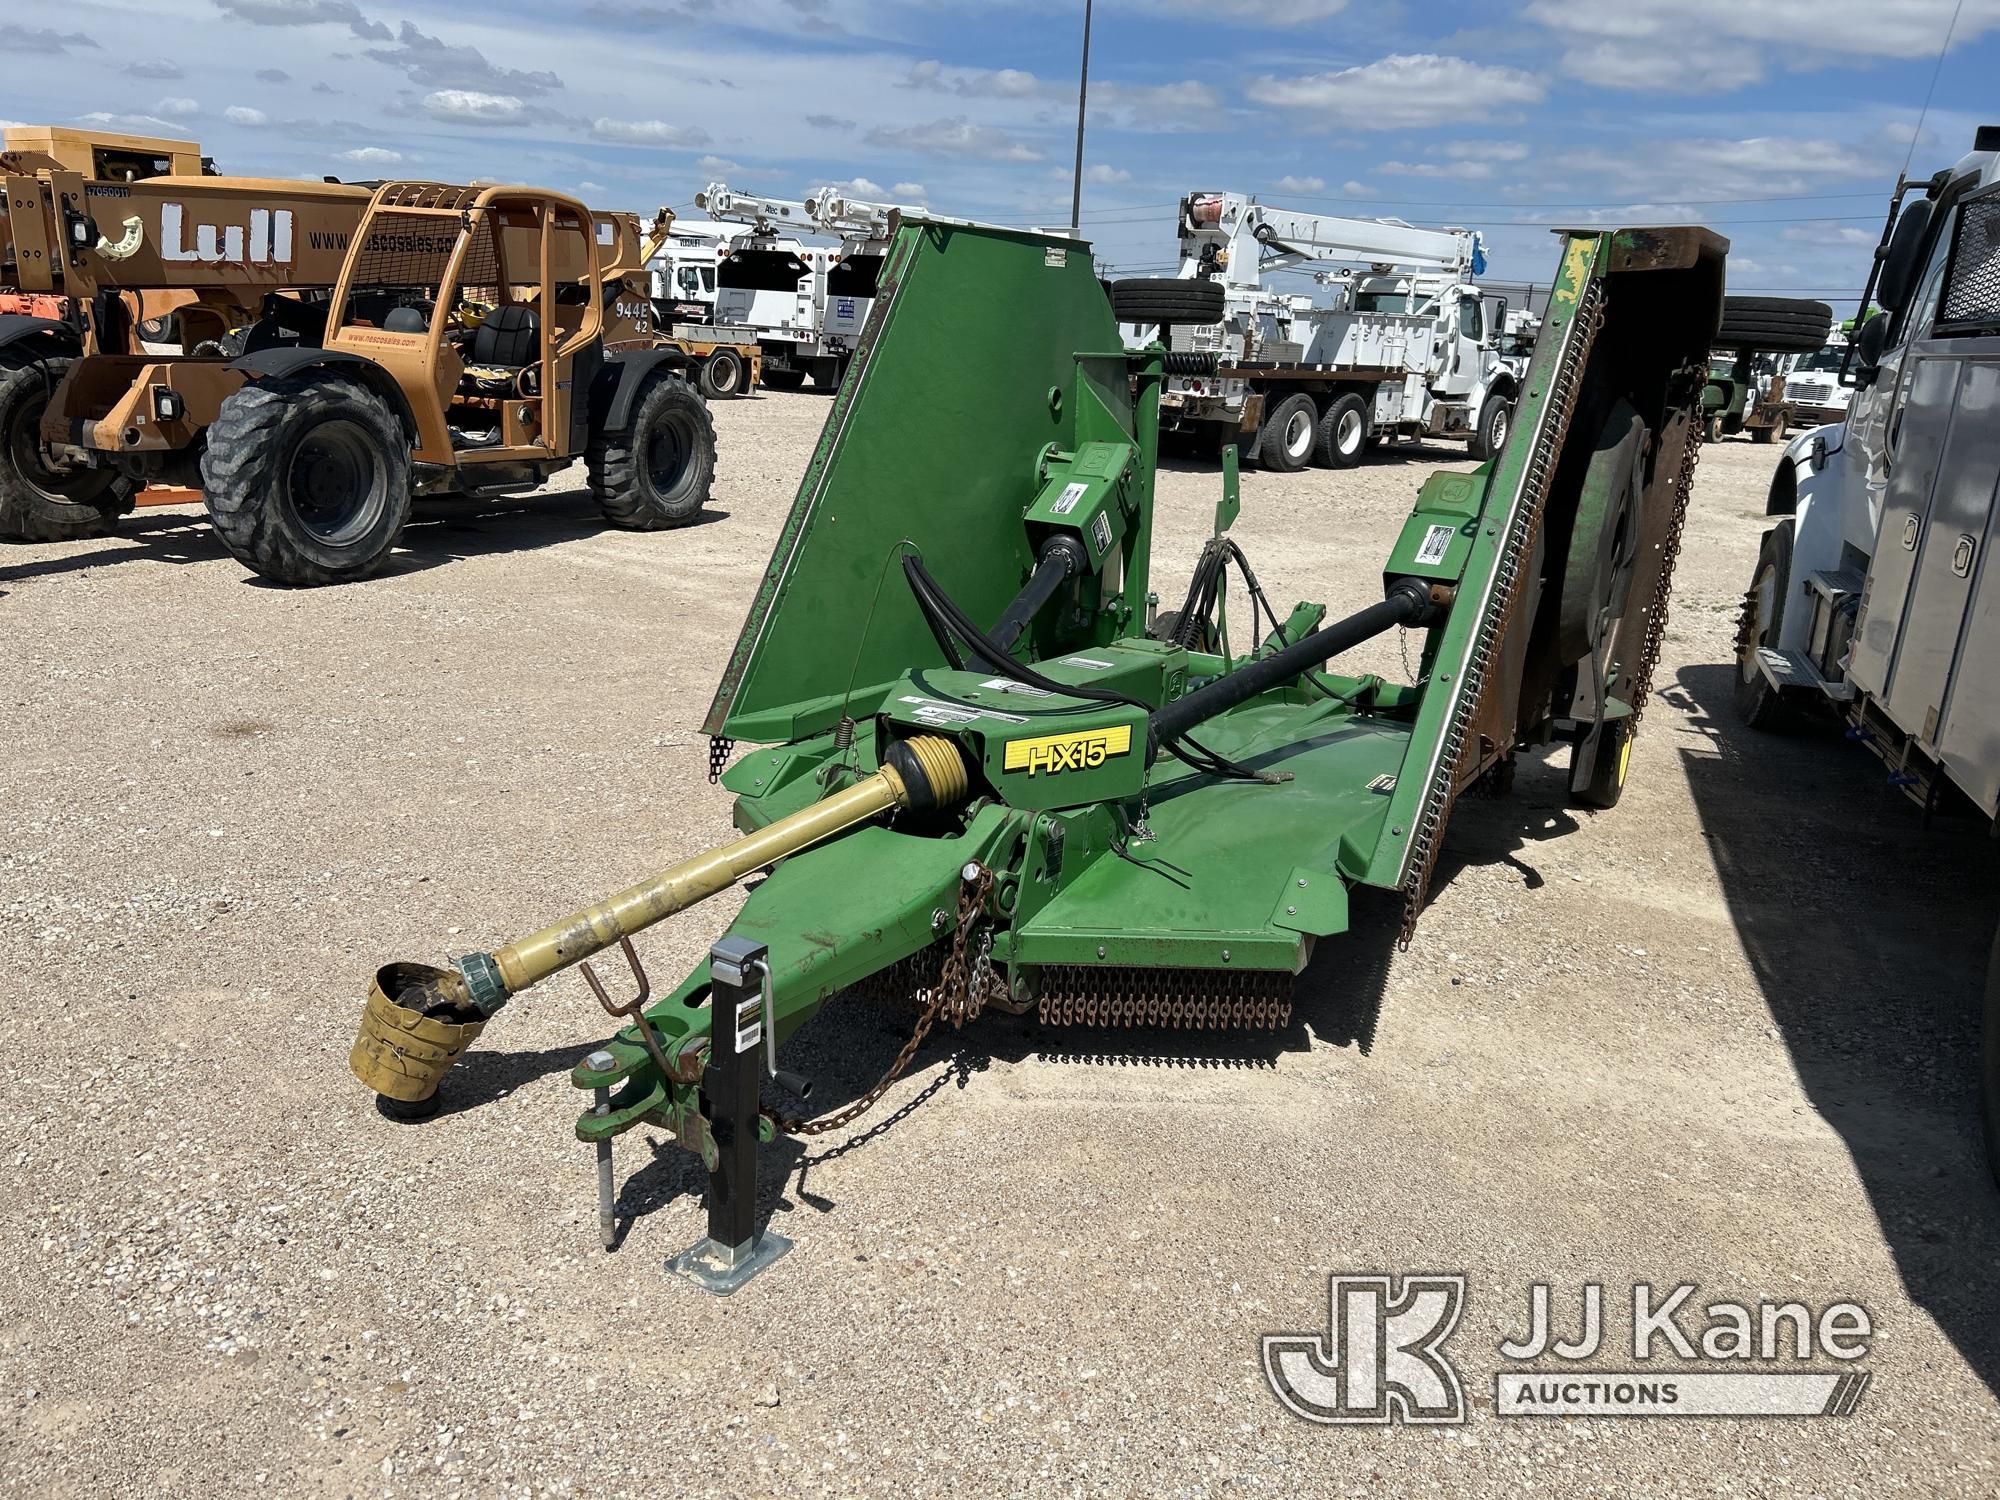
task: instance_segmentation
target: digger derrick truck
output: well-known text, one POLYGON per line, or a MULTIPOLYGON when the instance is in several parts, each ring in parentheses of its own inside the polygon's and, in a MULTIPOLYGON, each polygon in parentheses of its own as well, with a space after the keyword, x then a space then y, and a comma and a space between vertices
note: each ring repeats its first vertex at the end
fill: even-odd
POLYGON ((608 523, 625 529, 653 530, 689 524, 709 498, 715 465, 714 428, 683 351, 650 340, 643 265, 630 229, 566 196, 533 188, 398 182, 378 187, 367 205, 328 305, 321 340, 249 350, 225 366, 234 384, 208 429, 201 467, 205 504, 228 549, 262 576, 290 583, 329 583, 365 576, 385 560, 419 495, 521 493, 583 458, 591 491, 608 523))
POLYGON ((664 993, 620 1000, 585 970, 620 1029, 572 1072, 587 1101, 576 1133, 598 1150, 600 1231, 616 1240, 612 1141, 641 1124, 667 1130, 711 1170, 709 1239, 678 1264, 703 1284, 725 1291, 783 1247, 753 1224, 757 1141, 838 1128, 878 1099, 917 1043, 875 1088, 817 1121, 761 1101, 767 1072, 796 1101, 808 1083, 780 1067, 779 1048, 830 999, 854 987, 921 1002, 915 1035, 998 1007, 1053 1026, 1284 1027, 1307 955, 1349 931, 1349 891, 1367 885, 1403 895, 1406 938, 1424 902, 1454 801, 1475 783, 1500 786, 1518 746, 1567 741, 1572 796, 1593 809, 1618 802, 1656 657, 1700 429, 1706 353, 1719 313, 1726 243, 1698 228, 1568 232, 1512 437, 1480 472, 1435 474, 1421 487, 1373 602, 1333 620, 1319 602, 1278 613, 1227 530, 1240 504, 1230 474, 1181 612, 1147 624, 1161 393, 1172 352, 1160 342, 1128 350, 1086 245, 1058 237, 901 218, 875 307, 707 715, 714 773, 740 740, 757 745, 722 774, 741 836, 524 937, 444 966, 393 962, 375 973, 350 1065, 393 1118, 433 1112, 450 1065, 515 994, 616 944, 639 969, 633 935, 752 875, 765 874, 704 963, 664 993), (1343 651, 1404 625, 1422 634, 1414 681, 1338 669, 1343 651), (1248 605, 1237 655, 1222 654, 1229 598, 1248 605))
POLYGON ((370 194, 364 187, 280 180, 168 175, 112 181, 44 163, 9 155, 5 228, 11 278, 22 290, 61 300, 37 313, 0 314, 0 534, 33 540, 65 540, 100 534, 131 506, 134 488, 150 482, 195 483, 202 433, 239 379, 221 352, 230 340, 283 344, 316 338, 325 312, 324 293, 337 279, 370 194), (185 348, 205 351, 202 356, 150 354, 138 336, 145 298, 174 293, 173 317, 185 348))
POLYGON ((720 250, 714 317, 721 327, 750 332, 763 347, 766 384, 777 389, 799 389, 809 376, 816 389, 831 391, 841 382, 874 302, 898 214, 963 225, 972 221, 944 218, 916 208, 858 199, 828 187, 804 201, 753 197, 712 182, 695 199, 713 220, 748 226, 720 250), (820 235, 839 241, 833 248, 805 245, 798 235, 820 235))
MULTIPOLYGON (((2000 540, 2000 124, 1978 128, 1969 154, 1928 178, 1898 179, 1860 306, 1878 308, 1848 343, 1839 379, 1853 391, 1844 421, 1805 432, 1787 444, 1768 491, 1767 512, 1775 521, 1762 540, 1739 622, 1734 702, 1750 727, 1777 731, 1798 726, 1811 712, 1844 720, 1849 735, 1887 763, 1890 779, 1931 816, 2000 832, 2000 573, 1992 561, 2000 540)), ((2000 1178, 2000 934, 1986 969, 1980 1095, 1989 1165, 2000 1178)))
POLYGON ((1506 302, 1486 297, 1471 278, 1484 268, 1483 246, 1473 230, 1424 229, 1396 220, 1349 219, 1269 208, 1237 193, 1189 192, 1179 204, 1179 277, 1130 282, 1121 316, 1147 338, 1159 312, 1169 314, 1172 352, 1218 356, 1213 373, 1170 375, 1161 399, 1163 424, 1237 443, 1263 468, 1291 473, 1313 462, 1337 468, 1358 465, 1371 445, 1385 439, 1436 436, 1466 439, 1475 458, 1491 457, 1504 444, 1518 400, 1522 361, 1505 357, 1506 302), (1339 268, 1315 274, 1341 289, 1343 306, 1318 308, 1308 296, 1276 292, 1263 281, 1270 272, 1315 264, 1339 268), (1202 282, 1223 289, 1220 318, 1170 321, 1202 282))
POLYGON ((703 319, 663 317, 674 305, 651 295, 655 264, 677 240, 672 209, 662 206, 637 242, 637 265, 628 267, 622 261, 612 279, 620 285, 615 312, 631 320, 650 342, 661 347, 674 347, 688 358, 701 394, 711 399, 743 396, 756 387, 762 372, 762 352, 750 329, 718 327, 703 319))

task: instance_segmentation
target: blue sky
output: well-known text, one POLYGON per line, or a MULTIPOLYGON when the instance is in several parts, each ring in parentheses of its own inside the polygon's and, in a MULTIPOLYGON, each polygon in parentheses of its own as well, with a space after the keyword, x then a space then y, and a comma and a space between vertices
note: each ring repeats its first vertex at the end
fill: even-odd
MULTIPOLYGON (((1097 0, 1084 206, 1084 231, 1120 273, 1169 266, 1174 200, 1189 188, 1238 190, 1301 209, 1483 228, 1496 280, 1545 280, 1554 263, 1547 227, 1559 223, 1707 222, 1732 239, 1731 289, 1850 296, 1861 286, 1889 187, 1914 140, 1914 170, 1927 172, 1967 150, 1974 125, 2000 119, 2000 0, 1964 0, 1921 136, 1913 135, 1955 0, 1524 0, 1474 5, 1315 0, 1097 0)), ((12 66, 0 116, 32 123, 82 123, 197 138, 231 174, 512 178, 578 192, 602 208, 684 206, 707 180, 786 197, 837 181, 865 196, 924 201, 947 213, 1021 223, 1067 222, 1082 0, 615 0, 439 6, 359 0, 158 0, 144 4, 14 0, 0 37, 12 66)))

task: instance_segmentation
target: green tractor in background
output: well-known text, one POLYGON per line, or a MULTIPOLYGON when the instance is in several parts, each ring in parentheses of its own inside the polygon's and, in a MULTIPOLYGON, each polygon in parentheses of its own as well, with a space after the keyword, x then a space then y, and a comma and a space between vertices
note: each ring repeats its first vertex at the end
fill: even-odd
POLYGON ((1810 299, 1728 296, 1709 365, 1709 379, 1702 399, 1706 441, 1748 432, 1756 442, 1773 443, 1783 439, 1791 415, 1783 376, 1773 363, 1773 355, 1814 353, 1826 343, 1833 323, 1829 305, 1810 299), (1769 380, 1760 391, 1759 379, 1769 380))

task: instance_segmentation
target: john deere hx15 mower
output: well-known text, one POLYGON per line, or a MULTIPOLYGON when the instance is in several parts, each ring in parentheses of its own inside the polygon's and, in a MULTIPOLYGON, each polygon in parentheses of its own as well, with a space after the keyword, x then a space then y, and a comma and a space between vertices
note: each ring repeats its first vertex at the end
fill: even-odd
POLYGON ((1284 1027, 1293 983, 1317 940, 1343 934, 1355 885, 1402 892, 1408 941, 1455 798, 1531 743, 1570 742, 1572 795, 1600 809, 1617 802, 1654 666, 1700 432, 1706 357, 1720 311, 1726 243, 1700 228, 1569 232, 1512 438, 1477 474, 1431 476, 1383 570, 1382 598, 1335 621, 1316 603, 1276 616, 1232 539, 1233 480, 1181 610, 1147 620, 1158 392, 1165 373, 1200 373, 1201 356, 1120 347, 1117 308, 1075 241, 904 218, 896 231, 873 318, 828 420, 707 719, 718 769, 736 740, 758 744, 723 775, 743 836, 493 952, 467 954, 450 969, 393 963, 378 972, 351 1062, 390 1112, 425 1113, 450 1063, 512 995, 755 873, 768 871, 708 961, 584 1060, 572 1081, 595 1098, 576 1130, 598 1148, 608 1230, 611 1138, 642 1123, 670 1131, 711 1170, 711 1240, 681 1264, 714 1288, 733 1286, 782 1245, 751 1230, 756 1140, 806 1126, 759 1107, 759 1085, 784 1041, 832 996, 856 986, 919 997, 918 1032, 998 1006, 1057 1026, 1284 1027), (1424 631, 1415 682, 1338 671, 1343 651, 1405 625, 1424 631), (1251 650, 1220 655, 1225 571, 1243 576, 1251 650))

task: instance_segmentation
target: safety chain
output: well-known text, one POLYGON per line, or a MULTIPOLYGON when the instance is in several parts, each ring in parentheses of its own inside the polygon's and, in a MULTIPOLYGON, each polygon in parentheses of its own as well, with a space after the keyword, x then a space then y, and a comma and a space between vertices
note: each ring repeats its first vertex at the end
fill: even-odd
POLYGON ((912 1034, 880 1080, 856 1102, 834 1113, 809 1121, 793 1117, 778 1117, 777 1126, 787 1134, 811 1137, 847 1126, 871 1109, 903 1073, 938 1019, 946 1019, 956 1029, 980 1015, 995 983, 1005 985, 993 971, 986 952, 973 953, 973 936, 994 883, 993 872, 974 860, 962 868, 954 937, 936 986, 919 994, 922 1009, 912 1034))
POLYGON ((713 785, 719 782, 727 763, 735 748, 735 740, 720 734, 712 734, 709 739, 708 758, 708 782, 713 785))
POLYGON ((1548 386, 1543 440, 1537 442, 1529 458, 1520 499, 1505 537, 1486 611, 1476 627, 1473 645, 1461 674, 1460 693, 1446 731, 1435 775, 1411 828, 1411 854, 1398 947, 1407 950, 1424 903, 1439 850, 1444 823, 1453 802, 1466 732, 1476 718, 1488 682, 1487 665, 1504 636, 1520 594, 1518 581, 1539 529, 1553 475, 1567 432, 1583 370, 1596 337, 1602 313, 1602 283, 1593 277, 1584 288, 1571 321, 1568 344, 1548 386))
POLYGON ((1628 736, 1635 736, 1652 690, 1652 680, 1661 653, 1670 605, 1671 586, 1705 433, 1700 406, 1700 388, 1685 409, 1687 435, 1676 485, 1672 518, 1663 546, 1663 557, 1655 593, 1647 611, 1647 634, 1634 678, 1628 736))

